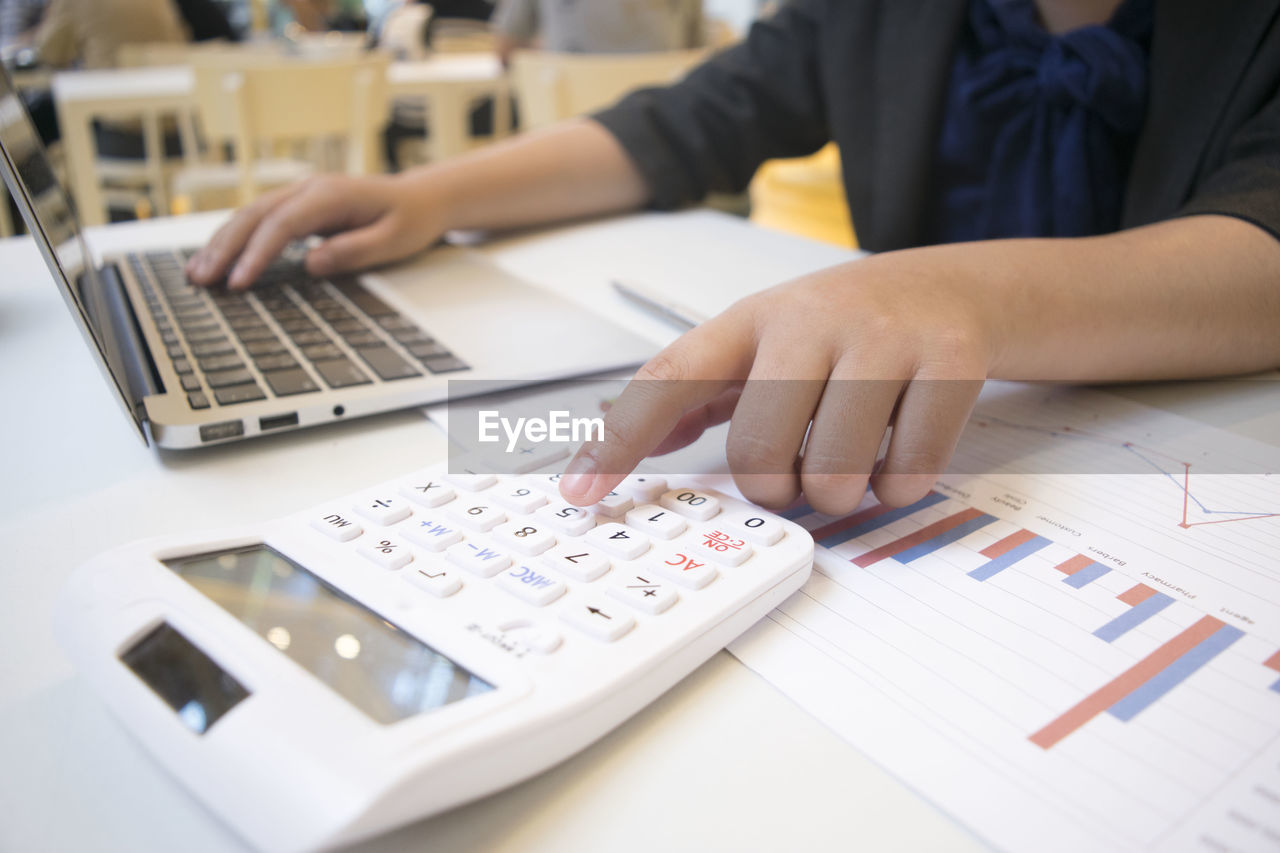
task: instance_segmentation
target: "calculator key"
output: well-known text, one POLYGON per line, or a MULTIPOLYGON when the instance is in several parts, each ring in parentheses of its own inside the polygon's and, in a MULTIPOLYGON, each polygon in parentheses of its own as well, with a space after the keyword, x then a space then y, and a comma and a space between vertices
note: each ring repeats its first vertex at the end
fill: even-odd
POLYGON ((497 482, 497 478, 490 474, 462 473, 446 473, 442 475, 445 480, 462 491, 475 492, 481 491, 489 488, 497 482))
POLYGON ((633 617, 608 602, 594 600, 578 603, 561 611, 561 617, 566 623, 596 639, 606 642, 612 642, 622 637, 635 626, 635 621, 633 617))
POLYGON ((445 506, 449 513, 466 527, 483 532, 490 530, 507 519, 506 514, 499 508, 489 503, 480 503, 472 496, 471 499, 455 501, 445 506))
POLYGON ((617 518, 622 516, 635 505, 632 498, 612 490, 591 508, 599 515, 611 518, 617 518))
POLYGON ((523 564, 517 564, 498 578, 498 585, 506 591, 535 606, 545 606, 563 595, 567 588, 564 583, 553 578, 543 572, 523 564))
POLYGON ((561 502, 554 502, 537 510, 535 517, 549 524, 561 532, 571 536, 580 536, 595 527, 595 519, 591 513, 584 508, 561 502))
POLYGON ((687 526, 684 520, 675 513, 653 504, 648 504, 633 509, 626 514, 626 523, 637 530, 658 539, 669 540, 684 532, 687 526))
POLYGON ((409 516, 411 512, 407 502, 400 498, 389 496, 371 496, 357 502, 355 506, 356 511, 362 516, 373 523, 385 526, 401 521, 409 516))
POLYGON ((664 478, 647 475, 633 475, 627 477, 616 487, 617 491, 630 495, 637 501, 644 503, 653 503, 659 500, 662 494, 668 490, 668 484, 664 478))
POLYGON ((746 543, 745 539, 726 532, 718 527, 713 529, 707 529, 702 531, 690 548, 690 553, 723 565, 732 566, 741 565, 752 553, 752 547, 746 543))
POLYGON ((717 571, 701 556, 691 553, 692 549, 678 550, 678 546, 670 546, 664 551, 660 552, 656 560, 646 567, 688 588, 699 589, 706 586, 718 576, 717 571))
POLYGON ((455 593, 462 587, 462 583, 458 577, 456 569, 441 567, 430 567, 424 566, 403 574, 403 578, 436 597, 441 598, 449 596, 455 593))
POLYGON ((660 500, 662 506, 697 521, 707 521, 720 512, 720 503, 718 498, 708 493, 691 489, 672 489, 663 494, 660 500))
POLYGON ((657 614, 669 609, 678 599, 678 595, 671 585, 651 573, 646 575, 635 574, 609 587, 608 595, 644 613, 657 614))
POLYGON ((511 558, 506 554, 480 543, 466 542, 449 547, 445 554, 453 563, 470 572, 482 577, 491 577, 511 565, 511 558))
POLYGON ((553 498, 559 496, 559 485, 562 474, 560 473, 545 475, 538 475, 530 479, 536 487, 553 496, 553 498))
POLYGON ((362 532, 362 528, 354 519, 342 512, 332 511, 315 515, 310 522, 313 528, 338 541, 345 542, 358 537, 362 532))
POLYGON ((544 552, 556 544, 556 538, 549 530, 532 524, 527 524, 521 519, 496 528, 491 534, 496 544, 529 556, 535 556, 544 552))
POLYGON ((755 513, 740 513, 725 519, 721 522, 722 526, 735 534, 759 545, 770 546, 775 544, 782 539, 785 534, 785 529, 778 519, 755 513))
POLYGON ((399 491, 403 495, 418 505, 428 508, 435 508, 453 499, 456 494, 453 488, 448 485, 441 479, 435 479, 425 476, 408 478, 401 481, 399 491))
POLYGON ((648 538, 619 523, 610 522, 596 527, 584 537, 586 541, 625 560, 635 559, 645 553, 649 548, 648 538))
POLYGON ((412 561, 413 557, 407 545, 397 537, 385 536, 380 536, 356 549, 360 554, 376 564, 390 570, 399 569, 412 561))
POLYGON ((553 569, 573 579, 589 583, 609 571, 610 563, 605 556, 591 549, 583 547, 578 543, 566 543, 555 547, 542 555, 543 562, 553 569))
POLYGON ((543 493, 522 485, 518 481, 493 491, 493 498, 502 505, 516 513, 528 514, 547 503, 547 498, 543 493))
POLYGON ((400 532, 413 543, 431 551, 439 552, 461 541, 464 537, 457 525, 431 515, 417 515, 410 524, 401 528, 400 532))

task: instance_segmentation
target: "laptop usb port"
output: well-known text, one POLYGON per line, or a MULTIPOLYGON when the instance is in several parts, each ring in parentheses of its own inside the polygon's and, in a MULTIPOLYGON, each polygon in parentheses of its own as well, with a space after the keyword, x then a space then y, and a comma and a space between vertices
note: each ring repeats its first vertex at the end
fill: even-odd
POLYGON ((244 432, 243 421, 235 420, 204 425, 200 427, 200 437, 202 442, 210 442, 242 436, 244 432))
POLYGON ((299 422, 298 414, 294 412, 289 414, 267 417, 263 417, 259 419, 260 430, 264 432, 271 430, 289 427, 297 426, 299 422))

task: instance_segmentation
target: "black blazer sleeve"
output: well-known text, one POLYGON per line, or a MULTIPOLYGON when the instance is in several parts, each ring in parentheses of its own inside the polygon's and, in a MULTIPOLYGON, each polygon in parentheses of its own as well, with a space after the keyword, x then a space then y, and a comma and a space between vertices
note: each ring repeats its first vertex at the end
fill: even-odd
POLYGON ((713 57, 673 87, 640 90, 593 117, 617 138, 650 186, 652 206, 667 210, 699 199, 710 191, 741 192, 761 163, 769 158, 802 156, 818 150, 830 137, 818 63, 818 41, 826 0, 793 0, 769 19, 755 23, 744 42, 713 57))
POLYGON ((1230 138, 1223 162, 1195 185, 1190 198, 1178 212, 1182 215, 1207 214, 1229 215, 1252 222, 1280 239, 1280 89, 1276 95, 1254 116, 1235 131, 1230 138))

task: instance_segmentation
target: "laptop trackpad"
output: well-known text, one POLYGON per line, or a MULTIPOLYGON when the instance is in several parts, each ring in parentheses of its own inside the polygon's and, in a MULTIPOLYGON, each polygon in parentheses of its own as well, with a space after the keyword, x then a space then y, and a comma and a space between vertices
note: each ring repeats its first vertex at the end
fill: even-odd
POLYGON ((553 377, 642 362, 658 350, 654 344, 569 301, 510 274, 471 250, 443 247, 406 266, 361 276, 368 286, 487 378, 504 379, 553 377))

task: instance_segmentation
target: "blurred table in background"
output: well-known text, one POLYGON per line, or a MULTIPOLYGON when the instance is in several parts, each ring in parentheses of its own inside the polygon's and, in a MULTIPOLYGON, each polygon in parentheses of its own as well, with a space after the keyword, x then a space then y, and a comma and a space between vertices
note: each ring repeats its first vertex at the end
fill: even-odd
MULTIPOLYGON (((189 66, 175 65, 138 68, 54 73, 51 83, 66 153, 70 185, 83 225, 104 224, 109 218, 96 164, 93 122, 97 119, 141 119, 147 152, 162 152, 161 121, 167 116, 189 115, 194 105, 194 74, 189 66)), ((471 105, 486 96, 494 99, 494 138, 505 136, 512 130, 507 81, 501 65, 492 54, 453 53, 437 55, 422 61, 392 63, 388 70, 388 81, 392 98, 420 98, 427 107, 429 152, 433 161, 461 154, 471 146, 468 119, 471 105)), ((194 140, 183 139, 184 151, 195 150, 194 140)), ((161 181, 157 156, 151 169, 161 181)))

